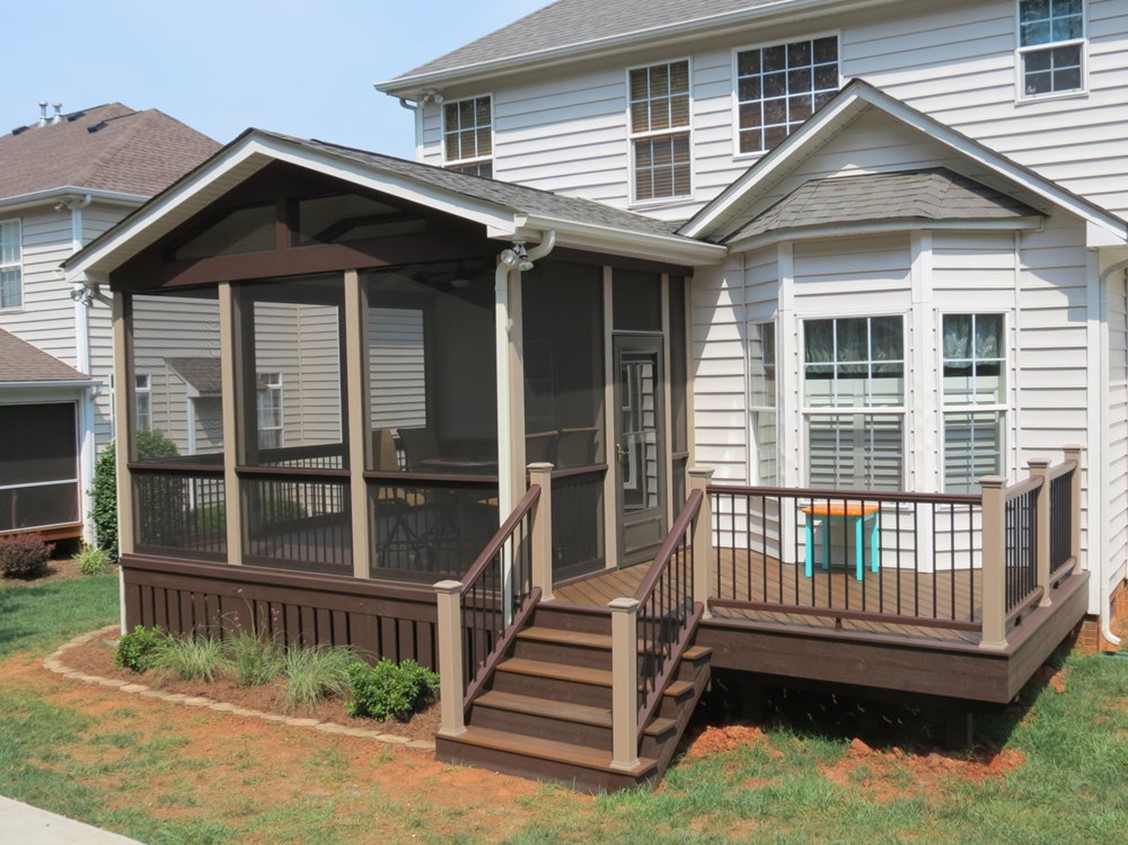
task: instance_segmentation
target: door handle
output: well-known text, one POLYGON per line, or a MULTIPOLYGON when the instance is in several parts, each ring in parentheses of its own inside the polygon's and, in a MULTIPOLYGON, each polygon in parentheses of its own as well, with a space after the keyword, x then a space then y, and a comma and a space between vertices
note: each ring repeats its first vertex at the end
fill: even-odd
POLYGON ((616 453, 616 457, 619 463, 623 463, 626 459, 628 454, 627 450, 624 449, 620 443, 616 443, 615 448, 616 453))

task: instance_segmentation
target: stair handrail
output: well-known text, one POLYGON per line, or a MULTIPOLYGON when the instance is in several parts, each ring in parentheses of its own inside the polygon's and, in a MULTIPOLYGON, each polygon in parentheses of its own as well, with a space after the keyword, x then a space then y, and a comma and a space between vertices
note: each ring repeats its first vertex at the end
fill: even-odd
POLYGON ((637 603, 637 637, 639 652, 637 667, 638 713, 636 732, 641 736, 695 631, 704 611, 703 603, 694 601, 693 577, 694 531, 706 493, 699 488, 691 491, 683 507, 633 598, 637 603))
POLYGON ((461 615, 463 666, 463 707, 467 709, 483 688, 518 631, 522 628, 541 597, 541 587, 533 585, 531 520, 535 518, 542 491, 541 485, 532 484, 510 515, 478 556, 465 575, 459 592, 461 615))

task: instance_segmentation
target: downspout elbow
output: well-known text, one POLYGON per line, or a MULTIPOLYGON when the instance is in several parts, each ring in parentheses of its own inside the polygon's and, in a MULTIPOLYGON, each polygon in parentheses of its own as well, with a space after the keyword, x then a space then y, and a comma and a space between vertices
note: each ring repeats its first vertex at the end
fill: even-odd
POLYGON ((550 254, 554 248, 556 239, 556 230, 548 230, 540 244, 528 251, 527 255, 528 261, 535 262, 550 254))

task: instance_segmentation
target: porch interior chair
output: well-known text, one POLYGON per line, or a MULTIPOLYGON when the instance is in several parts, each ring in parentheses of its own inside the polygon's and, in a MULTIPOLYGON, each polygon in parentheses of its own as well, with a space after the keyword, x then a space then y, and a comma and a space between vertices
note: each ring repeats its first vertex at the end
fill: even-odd
POLYGON ((556 445, 556 462, 559 467, 582 467, 592 465, 595 461, 595 453, 596 437, 598 429, 594 427, 583 427, 581 428, 565 428, 560 431, 556 445))
POLYGON ((557 444, 559 432, 553 429, 552 431, 537 432, 526 435, 525 443, 526 453, 526 464, 547 462, 555 464, 557 459, 557 444))
POLYGON ((405 454, 406 462, 408 469, 419 469, 425 461, 440 457, 439 440, 431 428, 399 428, 398 432, 405 454))

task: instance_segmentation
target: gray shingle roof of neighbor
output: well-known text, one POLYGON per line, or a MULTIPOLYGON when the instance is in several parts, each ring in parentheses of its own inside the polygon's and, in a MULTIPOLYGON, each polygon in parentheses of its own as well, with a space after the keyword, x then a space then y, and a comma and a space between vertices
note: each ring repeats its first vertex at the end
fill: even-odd
POLYGON ((378 170, 394 174, 460 195, 529 214, 605 226, 609 228, 644 234, 672 236, 681 223, 663 221, 619 209, 594 201, 565 196, 512 183, 470 175, 430 165, 316 140, 307 140, 255 130, 311 149, 350 159, 378 170))
POLYGON ((1040 216, 1040 212, 1001 192, 944 168, 827 178, 808 181, 755 218, 726 240, 740 239, 777 230, 851 223, 901 221, 917 219, 934 221, 1015 219, 1040 216))
POLYGON ((413 77, 546 50, 582 44, 591 40, 614 38, 661 27, 774 4, 778 5, 778 0, 559 0, 504 27, 398 76, 393 81, 405 80, 413 77))
POLYGON ((64 114, 60 122, 41 126, 34 124, 18 128, 0 138, 0 199, 66 187, 81 188, 148 197, 157 193, 219 149, 219 143, 156 109, 137 111, 118 102, 64 114))
POLYGON ((201 394, 221 394, 222 388, 220 362, 218 358, 198 357, 171 357, 165 359, 166 363, 170 367, 201 394))
POLYGON ((0 329, 0 384, 36 382, 65 382, 88 381, 88 377, 66 364, 6 331, 0 329))

